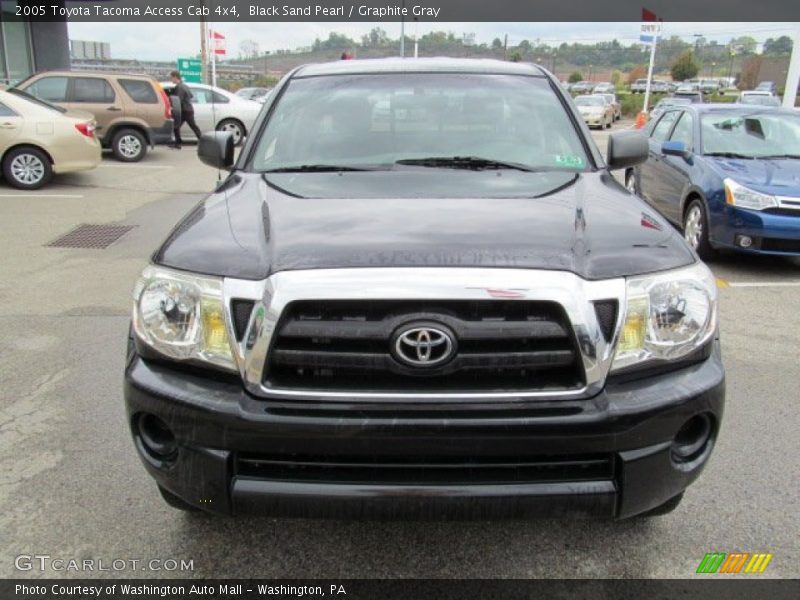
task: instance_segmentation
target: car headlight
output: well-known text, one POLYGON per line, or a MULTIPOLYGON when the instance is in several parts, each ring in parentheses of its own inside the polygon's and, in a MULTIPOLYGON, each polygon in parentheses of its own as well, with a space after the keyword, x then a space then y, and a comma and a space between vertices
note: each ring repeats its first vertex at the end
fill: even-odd
POLYGON ((629 278, 626 283, 626 299, 623 325, 617 344, 612 371, 651 361, 668 361, 680 359, 705 345, 716 332, 717 306, 717 291, 715 277, 702 262, 690 267, 673 271, 629 278))
POLYGON ((727 177, 724 181, 726 203, 742 208, 754 210, 763 210, 767 208, 778 206, 777 199, 772 195, 766 194, 752 190, 727 177))
POLYGON ((138 338, 159 354, 177 360, 206 362, 225 369, 236 370, 225 320, 222 293, 222 279, 191 274, 155 266, 149 266, 144 269, 134 289, 133 326, 138 338))

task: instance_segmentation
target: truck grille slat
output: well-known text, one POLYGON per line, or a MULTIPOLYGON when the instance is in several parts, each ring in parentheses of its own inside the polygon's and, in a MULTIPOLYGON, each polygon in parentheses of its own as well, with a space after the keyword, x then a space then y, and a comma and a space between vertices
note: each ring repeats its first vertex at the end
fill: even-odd
POLYGON ((373 391, 405 393, 452 393, 480 391, 570 390, 583 386, 582 363, 565 313, 557 303, 512 300, 406 301, 296 301, 287 306, 277 326, 265 371, 264 385, 271 388, 336 391, 373 391), (400 361, 392 348, 398 331, 416 322, 439 324, 451 331, 457 348, 451 360, 435 366, 411 366, 400 361))

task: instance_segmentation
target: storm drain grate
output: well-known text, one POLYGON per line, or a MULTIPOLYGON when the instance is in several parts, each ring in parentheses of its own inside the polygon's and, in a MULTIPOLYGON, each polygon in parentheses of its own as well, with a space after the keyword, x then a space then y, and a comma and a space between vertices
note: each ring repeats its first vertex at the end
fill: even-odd
POLYGON ((45 245, 49 247, 79 248, 96 249, 105 249, 136 226, 130 225, 81 224, 69 232, 45 245))

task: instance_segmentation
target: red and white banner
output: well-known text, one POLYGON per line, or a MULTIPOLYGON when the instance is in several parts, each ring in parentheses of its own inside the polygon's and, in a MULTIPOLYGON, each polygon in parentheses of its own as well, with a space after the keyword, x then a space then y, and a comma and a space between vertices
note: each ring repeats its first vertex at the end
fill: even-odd
POLYGON ((226 55, 226 43, 225 36, 218 32, 212 30, 210 31, 211 45, 212 52, 216 55, 226 55))

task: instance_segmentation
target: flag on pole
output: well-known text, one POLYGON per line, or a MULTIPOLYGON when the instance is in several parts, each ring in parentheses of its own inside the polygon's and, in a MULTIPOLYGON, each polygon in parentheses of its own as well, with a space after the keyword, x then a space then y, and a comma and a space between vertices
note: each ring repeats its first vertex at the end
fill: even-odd
POLYGON ((212 52, 216 55, 226 55, 226 43, 225 36, 218 32, 212 30, 210 32, 212 52))

